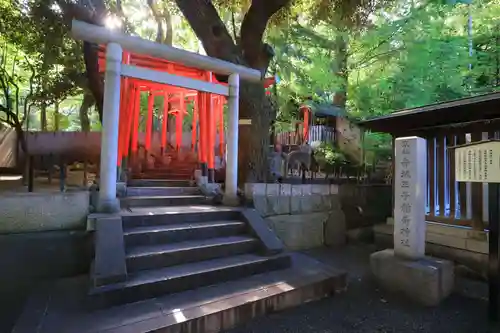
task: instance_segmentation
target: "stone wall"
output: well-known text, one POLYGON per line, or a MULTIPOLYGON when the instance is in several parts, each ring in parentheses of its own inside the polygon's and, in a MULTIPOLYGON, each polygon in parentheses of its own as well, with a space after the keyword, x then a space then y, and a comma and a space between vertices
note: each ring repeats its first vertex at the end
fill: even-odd
POLYGON ((79 191, 61 192, 53 191, 55 192, 11 193, 6 192, 0 195, 0 212, 2 213, 0 223, 0 234, 31 232, 62 230, 75 230, 79 229, 84 230, 86 226, 86 219, 89 212, 89 191, 79 191))
POLYGON ((49 231, 43 232, 8 234, 0 235, 0 285, 0 328, 0 332, 10 332, 15 320, 21 312, 28 296, 42 283, 60 278, 81 275, 89 272, 93 248, 91 235, 84 231, 49 231))
MULTIPOLYGON (((73 153, 84 154, 94 156, 100 156, 101 132, 94 131, 90 132, 78 132, 60 131, 58 132, 29 132, 25 133, 30 154, 38 155, 47 154, 69 154, 73 153)), ((161 139, 161 133, 154 131, 151 137, 152 150, 159 150, 161 139)), ((192 135, 192 131, 184 131, 182 137, 182 147, 190 148, 192 135)), ((175 143, 175 131, 168 131, 168 143, 172 144, 175 143)), ((138 144, 144 144, 146 135, 143 131, 138 134, 138 144)), ((219 137, 217 136, 214 144, 216 149, 218 147, 219 137)), ((1 130, 0 135, 1 138, 1 130)))
POLYGON ((373 226, 376 224, 384 223, 388 217, 392 216, 392 185, 382 184, 343 184, 339 186, 339 193, 341 201, 342 209, 345 215, 346 221, 346 226, 348 230, 373 226))
POLYGON ((345 217, 341 206, 338 185, 326 185, 308 184, 302 185, 254 183, 245 185, 245 195, 247 200, 252 201, 256 209, 283 242, 288 249, 295 250, 311 248, 326 245, 336 246, 345 244, 346 228, 345 217))
MULTIPOLYGON (((426 222, 426 254, 441 258, 448 259, 460 264, 464 265, 485 276, 487 270, 488 254, 488 232, 473 230, 471 228, 430 222, 426 222)), ((374 227, 375 239, 378 248, 382 249, 386 248, 393 247, 393 238, 394 230, 393 219, 389 218, 385 224, 381 224, 374 227)))
POLYGON ((0 307, 0 312, 5 315, 5 320, 0 320, 0 332, 10 331, 9 327, 21 310, 26 298, 39 283, 63 277, 68 277, 88 273, 93 250, 91 234, 85 231, 86 221, 89 210, 89 191, 71 191, 65 192, 51 191, 47 192, 21 193, 5 192, 0 195, 0 256, 0 299, 5 300, 0 307))

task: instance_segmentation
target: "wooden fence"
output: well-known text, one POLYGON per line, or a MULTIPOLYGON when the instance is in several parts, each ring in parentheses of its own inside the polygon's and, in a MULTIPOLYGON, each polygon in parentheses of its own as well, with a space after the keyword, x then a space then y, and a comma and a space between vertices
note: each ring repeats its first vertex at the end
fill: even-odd
POLYGON ((471 227, 477 230, 482 230, 487 227, 488 216, 487 197, 487 184, 477 183, 470 183, 456 182, 455 177, 455 162, 453 156, 453 150, 448 148, 453 146, 498 137, 498 133, 492 132, 476 132, 472 133, 466 133, 432 136, 425 137, 427 141, 427 166, 428 170, 427 189, 427 203, 426 220, 430 221, 471 227))
MULTIPOLYGON (((335 143, 335 130, 334 128, 322 125, 315 125, 309 127, 309 142, 313 142, 318 141, 322 142, 335 143)), ((298 131, 287 132, 277 133, 276 138, 277 142, 284 145, 298 145, 302 144, 303 139, 303 135, 302 128, 298 131)))

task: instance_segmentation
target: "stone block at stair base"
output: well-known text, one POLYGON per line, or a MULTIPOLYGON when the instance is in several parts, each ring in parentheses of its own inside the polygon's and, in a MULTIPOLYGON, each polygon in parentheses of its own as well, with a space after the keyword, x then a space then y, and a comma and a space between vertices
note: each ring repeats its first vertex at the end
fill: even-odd
POLYGON ((127 183, 125 182, 117 182, 117 187, 116 191, 117 193, 117 197, 125 197, 127 194, 127 183))
POLYGON ((92 275, 93 285, 98 286, 125 281, 127 276, 127 270, 125 258, 125 248, 124 244, 122 220, 120 216, 114 216, 104 217, 96 218, 95 227, 95 260, 92 275))
POLYGON ((302 250, 319 247, 324 244, 324 224, 329 214, 325 212, 323 213, 313 213, 297 215, 277 215, 266 218, 267 223, 274 232, 284 244, 287 249, 292 250, 302 250))
POLYGON ((231 207, 236 207, 240 205, 240 201, 238 197, 236 196, 224 195, 222 201, 223 205, 231 207))
POLYGON ((383 287, 392 291, 401 292, 413 300, 425 306, 435 306, 451 294, 454 286, 454 267, 451 261, 428 257, 418 260, 413 260, 403 259, 395 255, 393 249, 388 249, 378 252, 372 253, 370 257, 370 264, 372 273, 379 284, 383 287))
POLYGON ((109 200, 103 200, 99 199, 98 202, 98 207, 97 211, 101 213, 110 213, 110 214, 119 212, 121 208, 120 207, 120 201, 117 197, 113 199, 109 200))
POLYGON ((244 219, 248 224, 253 234, 257 236, 260 240, 262 244, 263 248, 263 254, 268 255, 272 255, 280 253, 284 250, 283 244, 273 231, 269 228, 265 221, 255 209, 242 209, 242 215, 244 219))

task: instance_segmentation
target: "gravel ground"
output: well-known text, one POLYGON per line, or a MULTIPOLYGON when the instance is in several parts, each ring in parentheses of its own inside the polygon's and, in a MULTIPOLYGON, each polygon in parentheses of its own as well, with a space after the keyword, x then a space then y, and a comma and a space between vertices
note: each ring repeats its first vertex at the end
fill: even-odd
POLYGON ((331 298, 303 305, 299 307, 257 319, 225 333, 293 333, 390 332, 471 333, 500 332, 499 328, 489 327, 487 320, 486 284, 468 280, 457 280, 457 292, 436 308, 425 308, 411 303, 401 295, 391 294, 379 289, 369 278, 368 256, 374 249, 370 247, 356 245, 337 250, 322 249, 305 252, 319 260, 347 271, 349 275, 349 286, 346 292, 331 298))

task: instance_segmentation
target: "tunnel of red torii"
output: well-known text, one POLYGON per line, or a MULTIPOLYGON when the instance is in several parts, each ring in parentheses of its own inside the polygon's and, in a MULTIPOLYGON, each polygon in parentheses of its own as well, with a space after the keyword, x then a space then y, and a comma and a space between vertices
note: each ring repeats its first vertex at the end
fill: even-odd
MULTIPOLYGON (((121 166, 125 158, 136 156, 139 149, 140 97, 142 92, 148 95, 148 104, 144 145, 146 153, 151 151, 154 133, 153 124, 153 110, 155 97, 160 96, 164 98, 161 123, 160 152, 165 152, 169 144, 179 151, 182 146, 184 117, 187 113, 187 107, 191 102, 193 107, 191 142, 191 151, 197 154, 203 175, 209 176, 209 181, 213 181, 215 165, 215 145, 218 137, 218 155, 222 162, 225 153, 224 130, 224 106, 227 99, 223 96, 127 77, 122 77, 121 80, 118 155, 117 165, 121 166), (175 142, 168 142, 168 132, 173 130, 168 127, 168 115, 175 116, 175 142)), ((122 63, 132 65, 199 80, 226 85, 225 83, 218 81, 212 73, 202 70, 167 61, 163 59, 128 52, 124 51, 122 63)), ((105 46, 101 46, 99 50, 99 72, 103 73, 105 69, 105 46)), ((276 77, 267 77, 263 82, 266 89, 277 83, 276 77)), ((265 94, 271 94, 268 89, 265 94)))

